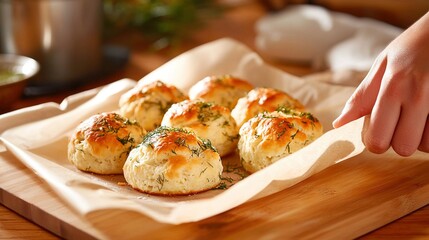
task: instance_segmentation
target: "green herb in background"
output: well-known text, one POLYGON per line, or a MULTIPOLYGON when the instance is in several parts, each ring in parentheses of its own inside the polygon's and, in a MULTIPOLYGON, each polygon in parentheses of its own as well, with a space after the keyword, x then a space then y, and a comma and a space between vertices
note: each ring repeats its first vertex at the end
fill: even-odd
POLYGON ((138 29, 158 48, 162 48, 171 45, 178 44, 191 33, 204 25, 206 21, 222 14, 222 7, 214 0, 103 0, 103 7, 105 30, 106 36, 111 36, 122 32, 128 29, 138 29))

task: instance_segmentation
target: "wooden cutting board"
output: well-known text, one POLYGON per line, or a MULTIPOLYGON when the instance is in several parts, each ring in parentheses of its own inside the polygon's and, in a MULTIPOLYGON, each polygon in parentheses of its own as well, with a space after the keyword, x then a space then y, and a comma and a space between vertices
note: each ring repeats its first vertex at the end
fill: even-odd
POLYGON ((50 187, 8 152, 0 152, 0 199, 1 203, 61 237, 72 239, 132 239, 142 237, 149 239, 250 239, 258 238, 271 239, 297 238, 302 239, 326 238, 333 239, 355 238, 384 225, 429 203, 429 160, 416 160, 412 158, 394 159, 392 153, 376 155, 366 152, 357 157, 339 163, 290 188, 267 197, 250 202, 219 215, 199 222, 176 225, 162 224, 134 212, 119 210, 102 211, 81 217, 57 197, 50 187))

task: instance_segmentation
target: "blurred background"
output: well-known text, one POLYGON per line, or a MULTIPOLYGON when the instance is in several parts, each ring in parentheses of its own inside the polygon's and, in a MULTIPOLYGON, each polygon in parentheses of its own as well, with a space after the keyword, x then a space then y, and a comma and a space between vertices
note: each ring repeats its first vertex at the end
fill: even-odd
POLYGON ((368 17, 380 20, 404 28, 409 26, 429 10, 429 1, 423 0, 412 0, 408 1, 396 0, 379 0, 375 1, 365 0, 349 0, 345 1, 337 0, 311 0, 307 1, 301 0, 259 0, 262 2, 269 8, 275 11, 284 8, 293 4, 313 4, 323 6, 330 10, 347 13, 361 17, 368 17))
MULTIPOLYGON (((97 85, 92 83, 98 80, 100 84, 119 78, 128 77, 138 79, 175 56, 201 44, 224 37, 237 39, 262 55, 266 60, 287 71, 300 76, 329 71, 326 78, 332 78, 331 64, 322 53, 327 54, 334 42, 338 43, 340 39, 333 41, 333 37, 337 34, 335 27, 327 32, 324 41, 331 41, 321 52, 310 52, 306 46, 322 49, 317 43, 317 36, 310 42, 301 41, 300 37, 307 39, 314 24, 302 21, 305 14, 299 12, 295 22, 290 16, 298 12, 286 13, 287 9, 296 9, 296 6, 310 6, 315 7, 335 23, 335 16, 330 14, 342 13, 356 22, 363 18, 370 18, 394 27, 392 36, 406 28, 429 10, 429 0, 379 0, 375 1, 363 0, 220 0, 90 0, 0 0, 0 54, 11 54, 29 57, 36 60, 40 66, 36 74, 30 76, 26 79, 23 94, 17 94, 22 102, 8 109, 14 109, 49 99, 41 97, 62 93, 61 97, 97 85), (288 24, 273 27, 267 16, 278 16, 282 15, 289 16, 288 24), (282 32, 283 39, 275 45, 265 29, 272 34, 282 32), (297 53, 285 54, 293 48, 299 50, 303 48, 308 56, 304 58, 297 53), (297 40, 302 42, 300 46, 295 46, 297 40), (294 43, 290 42, 291 36, 295 38, 294 43)), ((373 50, 366 57, 368 61, 391 38, 384 37, 383 43, 376 39, 362 47, 373 50)), ((339 73, 340 78, 361 78, 365 70, 339 73)), ((11 98, 10 94, 5 96, 0 95, 0 101, 11 98)), ((339 56, 330 54, 330 62, 339 56)), ((311 13, 309 18, 314 22, 315 17, 311 13)), ((316 24, 326 20, 316 19, 316 24)), ((351 37, 354 32, 350 31, 347 37, 351 37)), ((17 88, 12 91, 23 91, 17 88)), ((355 26, 345 26, 350 29, 355 26)))

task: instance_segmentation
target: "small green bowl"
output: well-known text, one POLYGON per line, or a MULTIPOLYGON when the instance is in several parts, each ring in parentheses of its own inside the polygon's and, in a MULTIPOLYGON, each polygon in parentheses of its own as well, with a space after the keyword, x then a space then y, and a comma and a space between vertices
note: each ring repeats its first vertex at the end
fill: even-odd
POLYGON ((25 88, 27 84, 27 80, 31 78, 36 75, 39 70, 39 65, 37 61, 33 59, 28 57, 10 54, 0 54, 0 109, 2 112, 10 109, 11 105, 22 97, 25 88))

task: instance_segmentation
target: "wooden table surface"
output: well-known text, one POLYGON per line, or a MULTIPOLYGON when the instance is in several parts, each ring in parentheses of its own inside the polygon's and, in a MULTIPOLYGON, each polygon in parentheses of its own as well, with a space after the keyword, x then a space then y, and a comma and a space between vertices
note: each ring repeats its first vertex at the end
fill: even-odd
MULTIPOLYGON (((115 72, 80 86, 50 95, 28 98, 24 98, 13 105, 11 110, 17 109, 45 102, 59 102, 69 95, 76 93, 112 82, 122 78, 139 79, 175 56, 181 53, 201 44, 215 40, 222 37, 231 37, 240 41, 254 49, 254 22, 266 12, 259 4, 252 3, 241 6, 225 13, 223 17, 213 21, 205 28, 197 32, 187 41, 181 46, 173 51, 163 51, 157 52, 149 51, 146 44, 142 44, 141 36, 134 34, 115 39, 114 42, 127 47, 131 50, 128 63, 122 68, 115 72)), ((362 237, 367 239, 394 238, 406 239, 415 238, 429 238, 429 205, 410 214, 362 237)), ((57 239, 58 237, 32 223, 0 204, 0 239, 57 239)), ((287 64, 276 62, 268 57, 263 57, 269 62, 286 71, 299 76, 315 72, 307 66, 287 64)))

